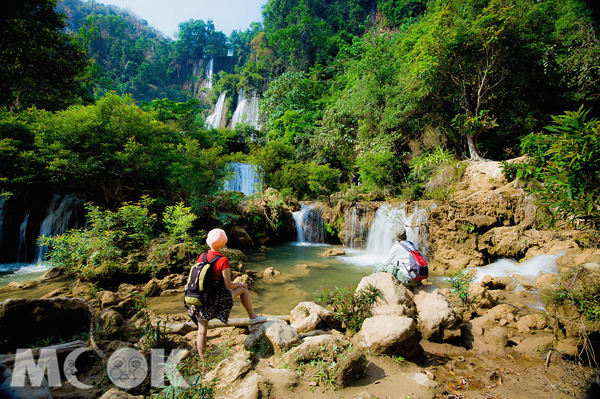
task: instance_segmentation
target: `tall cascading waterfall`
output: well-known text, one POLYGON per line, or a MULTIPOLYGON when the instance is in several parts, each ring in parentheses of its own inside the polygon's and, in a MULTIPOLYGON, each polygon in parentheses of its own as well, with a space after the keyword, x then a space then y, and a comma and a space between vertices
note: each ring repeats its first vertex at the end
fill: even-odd
MULTIPOLYGON (((47 214, 41 225, 39 235, 41 237, 53 237, 64 233, 70 228, 78 228, 78 220, 82 219, 83 207, 85 200, 84 196, 80 194, 70 194, 63 197, 59 194, 55 194, 52 199, 48 209, 47 214)), ((35 264, 45 261, 48 249, 48 246, 37 246, 34 261, 35 264)))
POLYGON ((27 227, 30 215, 30 211, 26 211, 22 222, 19 229, 19 242, 17 254, 17 263, 23 263, 27 261, 27 241, 26 243, 27 235, 27 227))
POLYGON ((224 191, 239 191, 248 196, 260 191, 261 182, 260 180, 260 176, 256 173, 254 165, 241 163, 231 163, 227 166, 235 171, 235 175, 231 179, 225 182, 224 187, 224 191))
POLYGON ((368 254, 377 257, 386 257, 394 243, 392 232, 395 227, 399 225, 405 227, 407 234, 407 239, 415 244, 415 245, 425 257, 427 251, 426 244, 426 230, 425 226, 428 216, 426 210, 418 210, 416 203, 412 215, 406 215, 405 209, 404 205, 396 208, 386 205, 379 208, 376 213, 374 222, 370 229, 367 239, 366 250, 368 254))
POLYGON ((293 216, 296 226, 297 236, 297 242, 301 244, 310 243, 324 243, 324 225, 321 213, 323 209, 312 206, 301 204, 301 211, 293 212, 293 216))
POLYGON ((366 218, 367 206, 360 204, 356 204, 355 206, 346 209, 345 215, 346 225, 346 237, 349 237, 346 241, 348 247, 354 249, 361 249, 365 247, 365 235, 369 232, 366 228, 367 221, 366 218))
POLYGON ((226 96, 226 91, 223 91, 219 96, 218 100, 215 106, 213 114, 209 115, 206 119, 206 123, 216 129, 220 127, 223 114, 224 107, 226 96))
POLYGON ((259 119, 258 110, 259 100, 257 95, 255 93, 249 100, 245 96, 243 90, 240 90, 238 97, 238 104, 234 113, 232 117, 231 127, 233 130, 238 123, 245 123, 249 124, 253 126, 257 129, 260 129, 260 125, 258 123, 258 117, 259 119))
POLYGON ((213 73, 213 70, 214 60, 211 58, 208 63, 206 68, 205 75, 205 79, 206 79, 205 83, 203 87, 208 89, 208 91, 211 91, 213 87, 212 77, 213 73))

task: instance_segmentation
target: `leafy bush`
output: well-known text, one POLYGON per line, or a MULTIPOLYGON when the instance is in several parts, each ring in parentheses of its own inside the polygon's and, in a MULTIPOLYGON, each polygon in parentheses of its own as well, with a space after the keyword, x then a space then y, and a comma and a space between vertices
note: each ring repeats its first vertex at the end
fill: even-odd
POLYGON ((330 288, 320 288, 318 292, 317 301, 323 303, 331 308, 334 313, 335 319, 343 323, 344 327, 354 333, 360 331, 363 321, 372 316, 371 309, 378 299, 383 298, 380 290, 370 284, 366 290, 360 290, 356 292, 356 287, 349 287, 341 289, 336 287, 330 288))
POLYGON ((473 298, 472 299, 469 292, 470 284, 473 280, 473 276, 471 272, 466 270, 459 270, 446 273, 445 279, 450 285, 460 299, 462 304, 466 306, 470 306, 472 302, 473 298))
POLYGON ((577 112, 567 112, 560 116, 553 116, 555 124, 546 128, 550 133, 531 134, 523 139, 521 149, 530 159, 525 163, 504 163, 504 173, 510 178, 520 178, 531 182, 527 190, 535 196, 538 206, 548 214, 545 221, 549 226, 561 225, 569 222, 577 224, 581 222, 584 227, 596 229, 600 226, 600 164, 600 122, 595 117, 586 122, 588 112, 581 107, 577 112))

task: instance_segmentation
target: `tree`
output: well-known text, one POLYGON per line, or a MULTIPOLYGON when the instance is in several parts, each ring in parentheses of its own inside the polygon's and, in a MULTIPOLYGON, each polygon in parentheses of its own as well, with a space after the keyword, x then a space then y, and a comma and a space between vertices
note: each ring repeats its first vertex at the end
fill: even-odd
POLYGON ((88 61, 84 50, 74 36, 64 33, 65 23, 65 16, 55 11, 58 0, 22 0, 12 1, 4 5, 0 25, 0 105, 16 111, 23 107, 35 106, 49 110, 63 109, 70 104, 80 102, 83 95, 83 85, 88 61))
POLYGON ((203 20, 194 20, 190 20, 179 24, 179 32, 177 35, 178 39, 176 45, 180 58, 185 59, 192 58, 196 59, 203 58, 211 58, 225 56, 227 55, 226 35, 219 31, 216 31, 212 20, 207 20, 206 24, 203 20))

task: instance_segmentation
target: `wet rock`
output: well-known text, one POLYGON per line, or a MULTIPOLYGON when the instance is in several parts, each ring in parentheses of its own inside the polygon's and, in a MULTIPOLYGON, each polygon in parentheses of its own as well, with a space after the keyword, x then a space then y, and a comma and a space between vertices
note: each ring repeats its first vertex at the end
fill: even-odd
POLYGON ((0 337, 0 353, 14 352, 18 348, 26 348, 36 344, 39 339, 46 339, 51 337, 57 341, 61 339, 65 341, 72 340, 73 336, 88 332, 90 327, 93 311, 88 302, 80 298, 50 298, 46 299, 8 299, 0 304, 0 329, 2 333, 0 337))
POLYGON ((514 282, 511 278, 507 276, 497 277, 492 277, 487 275, 482 278, 481 283, 487 290, 503 290, 505 289, 510 290, 514 290, 515 286, 514 282))
POLYGON ((137 287, 131 284, 125 283, 121 283, 118 288, 117 293, 122 300, 130 296, 133 292, 138 291, 137 287))
POLYGON ((44 299, 60 297, 69 297, 70 295, 70 290, 66 287, 62 287, 49 292, 41 297, 40 299, 44 299))
POLYGON ((233 225, 227 232, 228 240, 229 245, 233 246, 237 248, 250 248, 254 246, 254 242, 251 237, 245 229, 237 225, 233 225))
POLYGON ((114 293, 110 291, 104 291, 102 294, 100 302, 101 302, 102 309, 118 304, 120 302, 120 298, 114 293))
POLYGON ((202 382, 206 386, 215 385, 222 397, 251 398, 258 398, 260 391, 267 398, 268 388, 265 381, 258 376, 252 369, 253 362, 256 360, 253 353, 246 351, 242 351, 221 361, 216 367, 205 375, 202 382), (254 387, 248 387, 250 381, 254 387), (266 392, 262 391, 267 388, 266 392))
POLYGON ((81 297, 88 294, 90 292, 91 284, 82 282, 83 281, 77 280, 71 290, 71 294, 75 297, 81 297))
POLYGON ((263 277, 270 277, 274 276, 281 275, 281 272, 276 270, 272 267, 268 267, 263 273, 263 277))
POLYGON ((247 256, 240 250, 236 249, 224 248, 219 251, 224 255, 224 256, 228 258, 230 262, 239 261, 244 262, 248 260, 247 256))
POLYGON ((52 268, 48 270, 41 276, 36 279, 40 281, 55 278, 59 276, 63 275, 63 269, 59 267, 52 267, 52 268))
POLYGON ((416 323, 412 318, 395 316, 374 316, 376 317, 367 318, 363 323, 361 331, 354 336, 353 340, 359 349, 370 352, 375 355, 385 354, 390 355, 400 355, 406 358, 413 358, 422 354, 423 350, 419 343, 420 338, 416 328, 416 323))
POLYGON ((327 257, 329 257, 342 256, 346 254, 344 250, 338 249, 330 249, 323 253, 322 256, 327 257))
POLYGON ((559 280, 559 276, 556 274, 547 273, 542 275, 537 279, 536 283, 536 287, 538 290, 542 290, 552 288, 553 284, 554 284, 559 280))
POLYGON ((100 313, 99 318, 99 322, 101 330, 100 332, 104 339, 110 340, 113 339, 122 338, 127 335, 131 335, 133 331, 132 326, 128 323, 126 321, 120 313, 113 309, 108 309, 100 313))
POLYGON ((535 289, 535 285, 533 282, 526 280, 525 280, 520 283, 520 284, 522 288, 528 291, 534 291, 535 289))
POLYGON ((491 345, 495 348, 500 351, 504 349, 507 345, 508 341, 508 333, 505 328, 498 326, 486 332, 484 336, 485 342, 491 345))
POLYGON ((160 294, 161 298, 163 296, 171 296, 178 295, 184 293, 184 288, 177 288, 173 289, 163 290, 160 294))
POLYGON ((438 288, 433 284, 414 287, 412 289, 418 315, 418 320, 417 329, 421 334, 423 339, 434 341, 439 341, 460 336, 460 330, 458 327, 461 321, 453 305, 440 293, 438 288))
POLYGON ((172 288, 173 286, 173 282, 170 276, 167 276, 161 280, 157 280, 157 283, 161 292, 172 288))

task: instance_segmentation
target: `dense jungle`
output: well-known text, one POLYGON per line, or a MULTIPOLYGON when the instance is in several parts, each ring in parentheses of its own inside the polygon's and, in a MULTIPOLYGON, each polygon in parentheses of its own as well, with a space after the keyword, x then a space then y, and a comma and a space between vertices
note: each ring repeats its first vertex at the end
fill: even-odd
MULTIPOLYGON (((53 267, 40 282, 15 282, 0 291, 0 300, 16 297, 53 299, 55 307, 92 309, 84 344, 93 349, 81 371, 99 386, 84 397, 106 396, 112 385, 92 363, 124 344, 144 352, 157 347, 186 348, 192 353, 179 366, 185 376, 208 377, 187 389, 171 386, 151 390, 148 384, 119 394, 161 397, 258 397, 449 398, 492 397, 531 397, 536 391, 520 391, 519 376, 540 366, 539 388, 553 397, 595 397, 600 325, 600 19, 595 3, 582 0, 267 0, 262 9, 262 20, 227 36, 209 18, 181 22, 175 38, 170 39, 130 11, 91 0, 21 0, 7 5, 0 20, 0 275, 14 272, 1 265, 34 265, 44 261, 53 267), (179 294, 196 256, 207 248, 206 233, 215 227, 226 230, 233 278, 260 289, 306 277, 326 267, 310 260, 287 272, 261 266, 280 245, 299 239, 298 213, 318 208, 319 243, 335 246, 320 258, 341 255, 348 249, 363 249, 380 211, 396 205, 407 213, 427 212, 426 229, 422 244, 437 284, 411 290, 377 275, 359 276, 349 291, 320 287, 317 298, 297 300, 283 319, 269 319, 265 326, 221 325, 212 333, 214 356, 199 366, 194 354, 195 331, 181 314, 165 316, 148 304, 164 293, 166 297, 179 294), (476 269, 506 258, 525 263, 539 256, 557 256, 555 277, 528 282, 493 276, 475 280, 476 269), (227 185, 240 176, 242 166, 253 170, 250 192, 227 185), (390 325, 402 332, 386 347, 378 333, 390 325), (427 316, 425 308, 447 309, 443 316, 427 316), (60 305, 60 301, 84 299, 90 304, 60 305), (402 317, 402 326, 390 319, 368 323, 379 317, 402 317), (394 392, 395 384, 418 387, 394 392), (99 333, 90 331, 97 319, 99 333)), ((32 336, 18 328, 8 334, 10 303, 0 306, 0 369, 2 386, 16 346, 43 347, 64 340, 59 336, 32 336)), ((55 398, 74 395, 64 388, 52 391, 55 398)))

